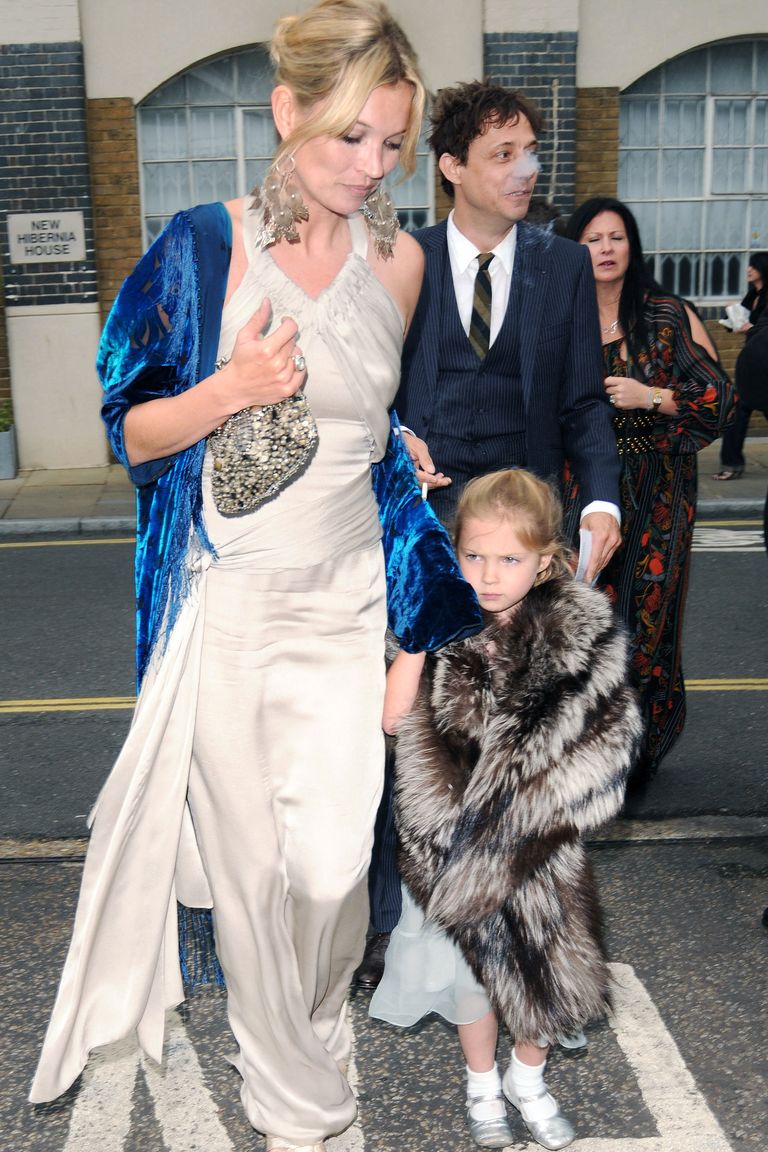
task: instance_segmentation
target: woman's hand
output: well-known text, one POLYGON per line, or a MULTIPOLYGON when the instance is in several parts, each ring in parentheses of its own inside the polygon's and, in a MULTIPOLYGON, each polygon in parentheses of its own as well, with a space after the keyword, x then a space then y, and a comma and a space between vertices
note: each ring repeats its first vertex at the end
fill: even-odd
POLYGON ((287 316, 267 338, 262 335, 271 313, 270 301, 266 298, 237 336, 232 356, 228 363, 194 387, 176 395, 162 397, 135 405, 126 414, 124 425, 126 453, 132 465, 169 456, 196 443, 223 424, 229 416, 246 408, 278 402, 298 391, 307 375, 296 339, 298 329, 294 320, 287 316))
POLYGON ((611 403, 618 409, 638 409, 653 410, 665 416, 676 416, 678 409, 674 391, 669 388, 655 388, 632 378, 620 377, 608 377, 603 381, 611 403), (653 406, 653 398, 657 390, 660 394, 660 404, 653 406))
POLYGON ((639 409, 649 409, 652 391, 648 385, 633 378, 627 377, 607 376, 603 382, 611 404, 620 410, 639 409))
POLYGON ((216 387, 228 416, 249 407, 276 403, 297 392, 306 378, 306 369, 300 349, 296 343, 298 328, 294 318, 284 317, 279 325, 265 338, 263 332, 269 320, 271 309, 270 301, 265 298, 260 306, 243 328, 238 332, 231 358, 216 376, 216 387))

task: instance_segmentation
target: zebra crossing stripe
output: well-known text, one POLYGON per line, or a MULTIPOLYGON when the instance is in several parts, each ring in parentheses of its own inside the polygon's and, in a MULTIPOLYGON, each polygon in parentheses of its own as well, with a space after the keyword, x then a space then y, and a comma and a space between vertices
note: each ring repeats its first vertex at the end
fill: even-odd
POLYGON ((95 1146, 100 1152, 122 1152, 130 1130, 134 1087, 138 1070, 137 1051, 134 1038, 130 1038, 94 1052, 82 1077, 82 1083, 72 1111, 67 1139, 63 1152, 92 1152, 95 1146))
MULTIPOLYGON (((162 1069, 140 1055, 133 1037, 94 1054, 89 1062, 73 1110, 65 1152, 123 1152, 130 1132, 134 1085, 141 1066, 153 1103, 163 1145, 167 1152, 236 1152, 207 1087, 190 1039, 178 1012, 170 1013, 165 1063, 162 1069)), ((650 1137, 578 1138, 579 1152, 733 1152, 648 993, 630 965, 613 963, 610 967, 614 981, 614 1009, 610 1023, 658 1132, 650 1137)), ((365 1152, 365 1141, 360 1118, 344 1133, 327 1141, 328 1152, 365 1152)), ((353 1040, 348 1077, 357 1095, 358 1080, 353 1040)), ((528 1142, 524 1152, 540 1152, 540 1145, 528 1142)))
MULTIPOLYGON (((171 1010, 167 1017, 164 1062, 161 1068, 141 1053, 133 1037, 105 1047, 93 1053, 83 1074, 81 1087, 73 1107, 67 1141, 62 1152, 92 1152, 97 1146, 100 1152, 123 1152, 130 1133, 135 1083, 140 1067, 146 1081, 164 1148, 169 1152, 235 1152, 235 1148, 218 1114, 218 1109, 207 1087, 196 1053, 179 1013, 171 1010)), ((348 1130, 327 1142, 329 1152, 365 1152, 365 1142, 359 1117, 348 1130)), ((358 1074, 354 1056, 355 1044, 352 1032, 352 1047, 348 1072, 349 1085, 357 1095, 358 1074)))
POLYGON ((614 981, 614 1011, 611 1023, 616 1033, 617 1040, 636 1076, 639 1089, 656 1124, 663 1143, 664 1152, 730 1152, 731 1147, 684 1061, 677 1046, 646 989, 630 965, 614 963, 610 965, 614 981))
POLYGON ((234 1152, 234 1147, 218 1115, 218 1110, 205 1084, 202 1071, 187 1031, 177 1011, 168 1014, 163 1068, 141 1054, 141 1062, 165 1148, 170 1152, 234 1152))
POLYGON ((730 528, 713 526, 709 523, 705 522, 695 525, 692 545, 693 551, 732 552, 765 552, 765 547, 762 526, 746 529, 730 528))
MULTIPOLYGON (((635 1076, 639 1090, 657 1128, 656 1137, 578 1139, 578 1152, 732 1152, 732 1149, 683 1060, 679 1050, 643 984, 629 965, 613 963, 609 965, 613 978, 614 1008, 610 1022, 623 1053, 635 1076)), ((529 1144, 525 1152, 538 1152, 539 1144, 529 1144)))

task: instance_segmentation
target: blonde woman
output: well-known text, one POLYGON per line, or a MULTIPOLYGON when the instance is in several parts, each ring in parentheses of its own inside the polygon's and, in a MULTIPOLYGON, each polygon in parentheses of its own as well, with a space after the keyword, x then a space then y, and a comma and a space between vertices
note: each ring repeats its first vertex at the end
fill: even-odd
POLYGON ((307 11, 278 22, 272 46, 277 81, 271 102, 280 145, 263 187, 252 196, 179 213, 124 285, 104 332, 99 358, 111 444, 140 487, 137 563, 139 702, 130 735, 97 805, 74 936, 30 1099, 48 1101, 66 1090, 84 1066, 90 1050, 134 1031, 150 1056, 162 1059, 163 1011, 183 998, 176 943, 176 902, 212 910, 217 952, 225 980, 245 1112, 271 1150, 316 1149, 355 1119, 355 1099, 344 1075, 350 1047, 343 1013, 350 978, 362 954, 367 918, 366 874, 383 773, 385 586, 378 510, 371 488, 371 464, 382 457, 389 432, 388 410, 398 385, 402 342, 420 290, 422 251, 398 226, 381 181, 398 166, 412 172, 426 95, 412 48, 386 8, 375 0, 323 0, 307 11), (217 439, 235 414, 283 401, 301 390, 308 400, 320 436, 309 463, 269 501, 233 517, 217 504, 217 439))

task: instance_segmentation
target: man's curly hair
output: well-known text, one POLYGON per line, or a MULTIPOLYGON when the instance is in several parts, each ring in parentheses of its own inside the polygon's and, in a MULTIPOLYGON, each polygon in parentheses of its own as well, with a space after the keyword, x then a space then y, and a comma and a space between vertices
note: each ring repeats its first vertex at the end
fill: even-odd
MULTIPOLYGON (((447 153, 461 164, 466 164, 470 143, 492 127, 499 127, 509 122, 515 123, 521 115, 528 119, 534 133, 538 135, 544 128, 544 119, 537 106, 521 92, 478 81, 473 81, 443 89, 438 93, 430 114, 432 130, 428 139, 437 159, 447 153)), ((441 173, 441 183, 445 192, 453 199, 454 187, 441 173)))

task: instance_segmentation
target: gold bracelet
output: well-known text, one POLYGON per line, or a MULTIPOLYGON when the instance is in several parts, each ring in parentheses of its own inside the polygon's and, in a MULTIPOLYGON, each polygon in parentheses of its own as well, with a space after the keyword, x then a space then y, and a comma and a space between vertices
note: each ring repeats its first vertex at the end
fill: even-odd
POLYGON ((651 406, 654 410, 658 410, 662 404, 663 396, 662 388, 655 387, 652 391, 652 397, 651 406))

